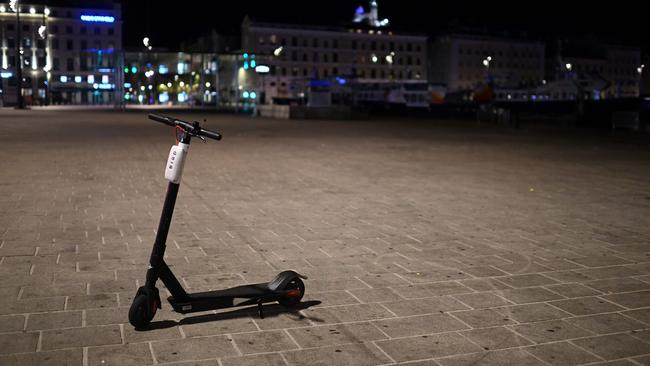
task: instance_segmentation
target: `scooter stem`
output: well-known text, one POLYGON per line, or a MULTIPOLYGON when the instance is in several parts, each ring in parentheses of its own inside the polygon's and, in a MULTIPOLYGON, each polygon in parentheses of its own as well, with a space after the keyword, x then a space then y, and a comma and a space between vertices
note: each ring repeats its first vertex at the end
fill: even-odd
MULTIPOLYGON (((163 261, 166 248, 166 241, 171 223, 176 200, 180 184, 176 184, 170 182, 168 186, 156 236, 149 263, 152 269, 159 268, 163 261)), ((155 273, 155 277, 152 284, 150 284, 150 279, 147 275, 147 287, 154 286, 159 274, 155 273)))
POLYGON ((189 148, 191 137, 188 133, 183 133, 179 145, 173 146, 165 169, 165 175, 169 182, 154 244, 150 258, 150 267, 147 273, 145 286, 148 288, 153 288, 160 277, 167 287, 183 298, 186 294, 180 284, 171 272, 164 261, 164 257, 166 248, 166 242, 180 185, 185 157, 189 148), (179 155, 175 154, 181 145, 184 151, 178 151, 179 155))

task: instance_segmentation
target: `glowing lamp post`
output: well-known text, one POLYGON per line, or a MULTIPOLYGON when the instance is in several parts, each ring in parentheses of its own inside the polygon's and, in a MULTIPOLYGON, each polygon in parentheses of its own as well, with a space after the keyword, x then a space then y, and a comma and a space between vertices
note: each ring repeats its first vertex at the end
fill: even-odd
POLYGON ((482 62, 483 65, 486 69, 486 77, 488 84, 490 81, 490 66, 492 61, 492 57, 491 56, 487 56, 482 62))
POLYGON ((18 0, 10 0, 9 4, 12 11, 16 12, 16 28, 17 40, 15 44, 16 62, 17 91, 17 109, 25 109, 24 100, 22 94, 22 51, 21 46, 22 40, 20 24, 20 8, 18 0))
POLYGON ((143 39, 143 43, 146 49, 148 50, 152 50, 152 47, 150 43, 150 38, 148 37, 144 37, 143 39))

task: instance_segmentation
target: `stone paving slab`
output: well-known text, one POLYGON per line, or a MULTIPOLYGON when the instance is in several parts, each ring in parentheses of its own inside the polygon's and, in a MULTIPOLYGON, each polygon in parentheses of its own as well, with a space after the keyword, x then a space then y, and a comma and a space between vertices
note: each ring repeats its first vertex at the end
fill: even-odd
POLYGON ((473 365, 641 365, 650 363, 650 139, 641 137, 567 131, 515 131, 463 122, 396 120, 350 121, 282 121, 233 116, 180 113, 177 117, 208 121, 208 126, 224 132, 222 143, 193 143, 168 239, 167 260, 184 286, 196 291, 270 280, 279 270, 292 269, 309 276, 304 302, 293 310, 270 304, 261 320, 253 307, 183 315, 174 313, 165 302, 149 329, 134 330, 127 321, 128 308, 138 286, 142 285, 165 191, 161 168, 174 138, 171 130, 147 120, 143 112, 83 111, 16 111, 0 108, 0 143, 11 155, 0 163, 0 365, 399 365, 422 366, 473 365))

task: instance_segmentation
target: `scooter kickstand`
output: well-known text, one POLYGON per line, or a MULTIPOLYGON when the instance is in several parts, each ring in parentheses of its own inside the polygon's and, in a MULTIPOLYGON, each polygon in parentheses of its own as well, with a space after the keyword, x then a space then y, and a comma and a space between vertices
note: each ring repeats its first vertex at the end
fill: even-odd
POLYGON ((262 302, 261 299, 259 299, 257 305, 258 303, 258 312, 260 319, 264 319, 264 315, 262 302))

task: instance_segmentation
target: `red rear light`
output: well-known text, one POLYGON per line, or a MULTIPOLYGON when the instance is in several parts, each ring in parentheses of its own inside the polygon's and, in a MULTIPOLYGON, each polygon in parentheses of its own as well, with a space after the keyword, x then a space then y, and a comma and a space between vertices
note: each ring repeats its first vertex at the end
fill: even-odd
POLYGON ((301 295, 301 294, 300 290, 294 289, 295 290, 291 290, 286 293, 286 296, 291 297, 300 297, 301 295))

